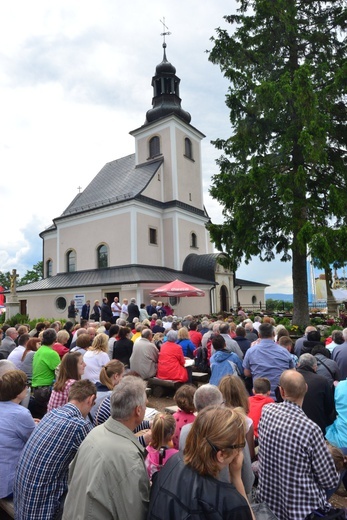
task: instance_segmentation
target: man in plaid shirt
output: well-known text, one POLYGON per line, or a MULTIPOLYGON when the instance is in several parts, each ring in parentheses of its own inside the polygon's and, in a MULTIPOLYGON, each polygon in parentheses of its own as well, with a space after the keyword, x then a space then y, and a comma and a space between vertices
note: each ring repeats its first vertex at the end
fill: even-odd
POLYGON ((323 435, 319 427, 305 415, 301 407, 307 388, 305 381, 302 375, 294 370, 285 370, 281 376, 280 381, 280 391, 284 402, 265 405, 263 409, 259 425, 259 474, 258 497, 261 501, 265 501, 280 520, 304 520, 312 511, 317 509, 326 510, 330 507, 326 498, 326 489, 334 488, 338 485, 339 477, 332 458, 326 446, 323 435))
POLYGON ((45 415, 36 428, 27 442, 20 457, 17 468, 14 487, 14 507, 16 520, 58 520, 62 515, 62 508, 68 485, 68 473, 69 465, 76 453, 79 446, 92 428, 86 418, 95 401, 96 393, 96 386, 88 380, 74 382, 70 389, 68 404, 56 409, 45 415))

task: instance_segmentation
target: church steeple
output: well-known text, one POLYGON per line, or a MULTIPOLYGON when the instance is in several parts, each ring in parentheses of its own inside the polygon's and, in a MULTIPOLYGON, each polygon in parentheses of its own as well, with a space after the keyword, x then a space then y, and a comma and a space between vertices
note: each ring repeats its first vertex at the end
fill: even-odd
POLYGON ((153 94, 152 105, 153 108, 147 111, 145 125, 172 114, 175 115, 187 123, 190 123, 191 119, 191 115, 181 107, 181 100, 179 96, 179 88, 180 80, 176 75, 176 68, 167 60, 166 53, 166 44, 164 40, 163 47, 163 59, 161 63, 157 65, 155 73, 152 79, 153 94))

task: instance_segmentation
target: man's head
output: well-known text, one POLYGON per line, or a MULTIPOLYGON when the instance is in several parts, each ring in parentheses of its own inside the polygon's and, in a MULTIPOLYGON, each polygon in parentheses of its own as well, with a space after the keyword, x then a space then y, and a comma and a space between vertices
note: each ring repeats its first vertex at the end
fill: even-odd
POLYGON ((152 341, 153 334, 152 333, 151 329, 143 329, 141 333, 141 337, 150 341, 152 341))
POLYGON ((307 335, 307 340, 309 341, 320 342, 321 338, 320 332, 317 330, 315 331, 310 331, 307 335))
POLYGON ((126 376, 114 389, 111 396, 111 415, 113 419, 121 422, 132 421, 138 424, 142 422, 144 415, 147 401, 146 390, 146 383, 141 378, 133 376, 126 376))
POLYGON ((300 373, 293 369, 289 369, 284 371, 281 376, 279 381, 281 397, 285 400, 289 400, 295 402, 302 401, 307 391, 307 385, 304 378, 300 373))
POLYGON ((317 330, 316 327, 309 325, 311 326, 307 326, 305 330, 305 335, 307 336, 309 332, 315 331, 317 330))
POLYGON ((219 389, 214 385, 208 383, 199 387, 195 392, 193 400, 195 408, 198 412, 204 408, 208 406, 220 406, 223 402, 223 396, 219 389))
POLYGON ((344 343, 345 340, 343 335, 343 331, 339 330, 334 330, 332 333, 332 338, 333 342, 337 344, 338 345, 344 343))
POLYGON ((236 329, 236 336, 241 337, 245 337, 246 333, 246 329, 242 326, 238 326, 236 329))
POLYGON ((118 303, 119 300, 117 296, 115 297, 114 298, 114 302, 117 303, 118 303))
POLYGON ((262 323, 259 327, 259 337, 262 339, 273 339, 274 337, 274 328, 272 324, 268 323, 262 323))
POLYGON ((30 335, 25 333, 25 334, 20 335, 18 342, 18 346, 25 346, 29 340, 30 339, 30 335))
POLYGON ((97 391, 95 384, 87 379, 83 380, 75 381, 71 386, 69 390, 68 398, 68 402, 75 404, 79 409, 84 417, 86 417, 95 403, 97 391))
POLYGON ((343 336, 345 343, 347 340, 347 328, 343 329, 342 334, 343 332, 343 336))
POLYGON ((108 302, 108 301, 107 297, 104 297, 102 301, 103 301, 104 304, 107 304, 108 302))
POLYGON ((134 304, 136 303, 136 299, 135 298, 131 298, 130 302, 134 304))
POLYGON ((246 332, 252 332, 253 328, 253 323, 249 321, 246 321, 244 325, 246 332))
POLYGON ((0 379, 0 401, 10 401, 14 399, 20 395, 28 386, 27 377, 26 373, 21 370, 15 370, 17 369, 5 372, 0 379))
POLYGON ((57 334, 55 330, 55 329, 50 328, 43 330, 42 343, 43 345, 50 346, 54 344, 57 340, 57 334))
POLYGON ((317 370, 317 360, 312 354, 308 353, 303 353, 299 358, 298 363, 298 367, 303 368, 301 367, 306 367, 310 368, 315 371, 317 370))
POLYGON ((5 334, 7 338, 11 338, 13 341, 17 339, 18 335, 18 332, 15 327, 11 327, 6 330, 5 334))
POLYGON ((224 337, 220 335, 218 335, 212 338, 212 343, 213 347, 216 351, 220 351, 224 349, 225 349, 226 343, 224 337))
POLYGON ((228 334, 230 330, 230 326, 229 323, 225 322, 223 323, 221 323, 219 327, 220 333, 221 334, 228 334))

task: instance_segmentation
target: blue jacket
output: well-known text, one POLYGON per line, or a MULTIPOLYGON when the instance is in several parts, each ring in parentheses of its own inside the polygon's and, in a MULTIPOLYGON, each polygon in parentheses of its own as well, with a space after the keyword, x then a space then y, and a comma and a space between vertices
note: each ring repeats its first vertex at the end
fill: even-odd
POLYGON ((176 342, 176 343, 180 345, 183 351, 183 355, 192 359, 194 358, 194 357, 193 353, 196 348, 194 344, 188 339, 183 339, 176 342))
POLYGON ((243 375, 243 370, 242 363, 239 357, 233 352, 223 350, 221 351, 217 351, 211 356, 210 361, 211 372, 210 383, 217 386, 222 377, 226 375, 243 375))

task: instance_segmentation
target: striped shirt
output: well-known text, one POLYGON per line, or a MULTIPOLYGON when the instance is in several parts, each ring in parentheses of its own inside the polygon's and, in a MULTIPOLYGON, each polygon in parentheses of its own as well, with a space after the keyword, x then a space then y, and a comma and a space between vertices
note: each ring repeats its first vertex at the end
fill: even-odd
POLYGON ((91 429, 90 423, 84 419, 80 411, 75 405, 69 403, 64 406, 53 410, 45 416, 37 426, 26 444, 18 462, 14 486, 14 507, 16 520, 53 520, 59 510, 61 497, 67 490, 69 465, 76 453, 79 446, 91 429))

